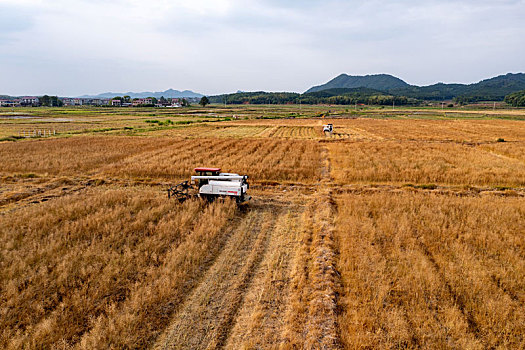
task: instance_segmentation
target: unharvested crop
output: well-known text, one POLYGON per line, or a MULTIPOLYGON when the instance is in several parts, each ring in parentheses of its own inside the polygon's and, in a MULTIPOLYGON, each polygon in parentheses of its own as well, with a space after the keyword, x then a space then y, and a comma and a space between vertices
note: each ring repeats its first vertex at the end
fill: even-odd
POLYGON ((85 175, 93 172, 102 166, 116 162, 130 155, 165 146, 171 144, 174 140, 162 139, 153 140, 146 138, 114 137, 95 137, 78 137, 63 139, 51 139, 35 140, 12 143, 0 143, 0 159, 2 159, 2 166, 0 172, 4 174, 33 172, 37 174, 74 175, 85 175))
POLYGON ((343 195, 338 199, 337 234, 340 254, 338 264, 344 287, 341 299, 343 310, 339 317, 342 338, 347 348, 474 348, 524 348, 525 314, 523 307, 525 300, 525 237, 523 227, 525 216, 525 204, 520 198, 474 197, 454 197, 416 193, 392 194, 379 193, 370 195, 343 195))
POLYGON ((363 118, 351 119, 334 119, 330 121, 336 126, 336 131, 341 130, 351 135, 351 139, 388 140, 414 141, 413 140, 461 142, 494 142, 497 138, 502 137, 506 140, 521 141, 525 140, 525 132, 520 121, 494 120, 420 120, 409 117, 417 117, 417 112, 404 119, 367 119, 363 118))
POLYGON ((76 346, 87 348, 117 347, 142 348, 148 345, 167 324, 178 303, 202 269, 220 248, 222 237, 228 233, 224 228, 234 213, 234 204, 218 202, 208 206, 199 201, 190 201, 178 206, 166 200, 155 190, 98 188, 79 195, 67 196, 58 200, 8 213, 0 217, 0 348, 38 347, 49 348, 76 346))
POLYGON ((483 148, 453 143, 380 141, 373 142, 358 142, 331 144, 329 147, 332 164, 331 168, 334 179, 340 183, 362 182, 369 183, 411 183, 460 185, 464 184, 486 186, 484 185, 496 186, 500 185, 517 186, 525 186, 525 163, 489 152, 483 148))

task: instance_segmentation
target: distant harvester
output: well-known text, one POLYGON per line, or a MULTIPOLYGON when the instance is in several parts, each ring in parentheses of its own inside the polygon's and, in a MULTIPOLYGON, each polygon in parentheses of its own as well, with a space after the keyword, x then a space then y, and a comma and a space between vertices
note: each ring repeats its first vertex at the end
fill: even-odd
POLYGON ((323 132, 327 132, 331 134, 332 134, 333 130, 333 124, 326 124, 328 125, 323 125, 323 132))

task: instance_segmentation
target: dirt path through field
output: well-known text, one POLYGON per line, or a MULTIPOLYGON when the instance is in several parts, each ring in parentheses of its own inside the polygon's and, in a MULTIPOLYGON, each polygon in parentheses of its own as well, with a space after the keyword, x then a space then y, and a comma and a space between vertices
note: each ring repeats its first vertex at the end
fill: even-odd
POLYGON ((301 218, 301 214, 304 209, 300 207, 290 208, 283 208, 282 214, 278 217, 269 239, 269 246, 252 283, 249 287, 239 312, 239 316, 236 321, 226 345, 226 349, 275 347, 284 343, 283 332, 285 322, 284 314, 289 301, 291 273, 291 257, 299 244, 297 240, 299 234, 298 230, 301 218))
POLYGON ((156 344, 155 349, 190 349, 220 348, 225 345, 244 299, 245 293, 268 249, 269 241, 276 224, 276 219, 281 213, 283 209, 270 207, 253 207, 226 243, 225 248, 199 284, 188 297, 184 304, 174 318, 169 328, 156 344))

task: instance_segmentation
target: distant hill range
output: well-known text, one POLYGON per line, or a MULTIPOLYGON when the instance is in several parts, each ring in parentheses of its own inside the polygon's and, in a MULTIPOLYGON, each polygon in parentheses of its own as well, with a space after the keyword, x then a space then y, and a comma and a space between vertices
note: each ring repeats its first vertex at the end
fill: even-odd
POLYGON ((391 89, 397 89, 409 87, 411 86, 399 78, 386 74, 381 74, 361 76, 352 76, 345 74, 341 74, 325 84, 313 87, 305 92, 308 93, 337 88, 367 88, 382 91, 387 91, 391 89))
MULTIPOLYGON (((374 90, 395 96, 402 96, 424 100, 446 100, 455 99, 459 101, 470 102, 485 100, 503 100, 506 95, 525 89, 525 73, 510 73, 471 84, 449 84, 439 83, 427 86, 419 86, 411 85, 396 77, 387 74, 383 74, 360 76, 351 76, 346 74, 342 74, 322 85, 311 87, 305 94, 327 90, 340 89, 349 89, 348 92, 352 89, 363 88, 374 90)), ((338 90, 339 93, 344 93, 346 90, 338 90)))
POLYGON ((199 98, 203 96, 202 94, 196 93, 192 91, 188 90, 181 91, 172 89, 167 90, 162 92, 129 92, 121 93, 109 92, 103 93, 96 95, 89 95, 79 96, 79 98, 112 98, 118 96, 129 96, 132 98, 142 98, 153 97, 158 98, 162 97, 169 98, 199 98))

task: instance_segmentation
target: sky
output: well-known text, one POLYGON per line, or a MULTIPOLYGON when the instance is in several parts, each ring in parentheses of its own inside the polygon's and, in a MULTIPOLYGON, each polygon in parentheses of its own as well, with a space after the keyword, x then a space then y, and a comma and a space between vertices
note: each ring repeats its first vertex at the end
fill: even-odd
POLYGON ((0 0, 0 94, 15 95, 43 95, 75 96, 108 92, 183 90, 190 90, 210 95, 238 91, 290 91, 303 92, 312 86, 322 84, 342 73, 357 75, 384 73, 395 75, 411 84, 427 85, 439 82, 471 83, 502 74, 525 71, 525 0, 380 0, 358 1, 328 0, 147 0, 0 0))

